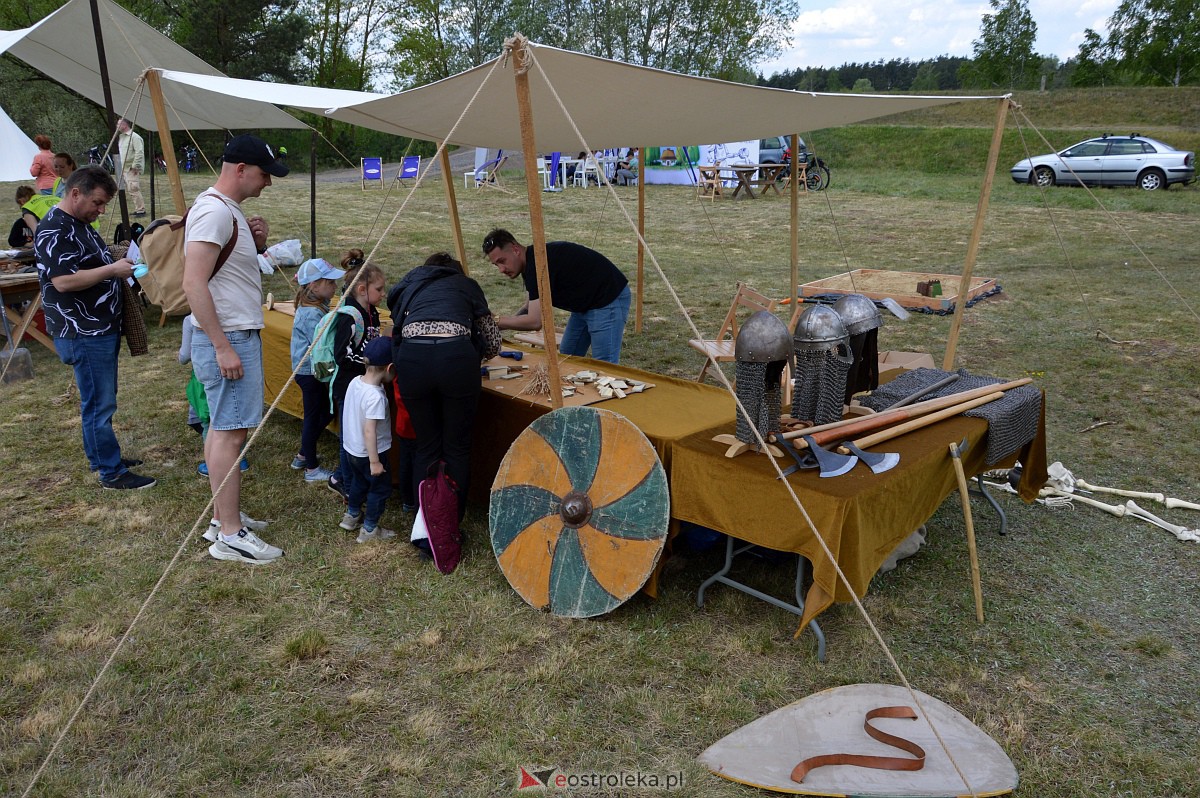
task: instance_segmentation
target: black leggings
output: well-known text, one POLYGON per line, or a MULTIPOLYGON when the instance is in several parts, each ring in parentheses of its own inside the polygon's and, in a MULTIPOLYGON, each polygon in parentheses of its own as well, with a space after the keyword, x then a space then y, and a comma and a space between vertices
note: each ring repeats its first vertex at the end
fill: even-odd
POLYGON ((426 477, 429 466, 441 460, 446 462, 446 471, 458 486, 460 519, 464 511, 469 485, 469 461, 473 423, 481 387, 480 357, 468 336, 452 338, 424 338, 404 339, 393 351, 397 382, 416 434, 416 451, 413 480, 415 496, 417 483, 426 477))
POLYGON ((317 441, 321 433, 326 429, 333 418, 333 413, 330 408, 329 384, 321 382, 311 375, 296 375, 296 383, 301 389, 303 401, 303 423, 299 455, 305 459, 307 468, 315 468, 320 464, 317 452, 317 441))

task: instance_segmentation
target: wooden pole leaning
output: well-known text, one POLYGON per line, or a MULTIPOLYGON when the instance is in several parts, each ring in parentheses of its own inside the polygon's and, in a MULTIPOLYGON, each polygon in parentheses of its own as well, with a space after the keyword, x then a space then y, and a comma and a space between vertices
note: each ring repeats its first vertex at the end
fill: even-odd
POLYGON ((799 250, 798 241, 799 235, 798 224, 799 174, 796 167, 799 151, 799 135, 794 133, 790 138, 791 150, 790 177, 789 181, 790 191, 790 288, 788 296, 791 302, 796 303, 798 299, 798 266, 799 250))
POLYGON ((957 343, 967 302, 972 274, 978 252, 983 226, 987 211, 998 159, 1010 97, 1006 96, 999 100, 996 119, 983 182, 977 206, 977 212, 969 243, 963 270, 958 289, 954 315, 942 367, 942 371, 952 371, 955 359, 957 343))
POLYGON ((644 244, 645 222, 645 187, 646 179, 645 156, 645 146, 638 147, 638 237, 636 283, 635 326, 635 334, 641 334, 643 326, 643 301, 645 248, 644 244))
POLYGON ((979 566, 968 484, 964 469, 961 460, 961 451, 958 444, 952 442, 948 445, 957 479, 964 515, 977 622, 984 623, 983 601, 979 566))
POLYGON ((453 175, 451 169, 447 142, 442 141, 439 161, 444 180, 447 205, 450 216, 456 254, 463 268, 464 274, 469 275, 468 263, 456 198, 453 175))
POLYGON ((187 208, 177 163, 174 156, 175 151, 163 95, 159 70, 150 68, 146 73, 146 82, 149 90, 160 143, 167 169, 168 180, 171 188, 172 200, 176 214, 181 216, 186 212, 187 208))
POLYGON ((541 197, 541 185, 536 169, 529 168, 537 154, 528 76, 529 63, 528 40, 521 33, 516 33, 511 40, 511 54, 513 58, 515 86, 518 106, 523 151, 526 163, 525 174, 533 237, 536 274, 540 304, 544 347, 547 354, 547 366, 552 407, 559 410, 563 405, 551 289, 548 272, 548 258, 541 197))

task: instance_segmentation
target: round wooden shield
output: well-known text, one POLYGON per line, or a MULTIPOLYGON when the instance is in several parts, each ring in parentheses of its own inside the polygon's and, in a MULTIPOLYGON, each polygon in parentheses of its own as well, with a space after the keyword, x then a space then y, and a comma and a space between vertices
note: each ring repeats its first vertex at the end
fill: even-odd
POLYGON ((614 412, 588 407, 565 407, 538 418, 516 439, 504 457, 491 489, 489 518, 491 539, 500 567, 512 586, 528 604, 564 617, 593 617, 613 610, 639 590, 652 573, 665 544, 669 515, 669 497, 665 473, 650 442, 631 422, 614 412))

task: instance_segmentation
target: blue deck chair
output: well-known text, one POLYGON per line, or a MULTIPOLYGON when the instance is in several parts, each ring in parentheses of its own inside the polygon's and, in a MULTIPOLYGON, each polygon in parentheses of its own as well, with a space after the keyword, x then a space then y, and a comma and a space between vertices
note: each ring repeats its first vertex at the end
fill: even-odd
POLYGON ((406 179, 416 179, 419 175, 421 155, 413 155, 404 157, 396 179, 398 181, 406 179))
POLYGON ((373 181, 383 188, 382 158, 378 157, 360 158, 362 186, 364 192, 368 182, 373 181))

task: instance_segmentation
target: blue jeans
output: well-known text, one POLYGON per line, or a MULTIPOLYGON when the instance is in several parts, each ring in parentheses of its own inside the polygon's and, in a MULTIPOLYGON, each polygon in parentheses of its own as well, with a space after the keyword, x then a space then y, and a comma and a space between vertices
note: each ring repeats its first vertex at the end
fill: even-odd
POLYGON ((345 478, 347 491, 347 512, 356 516, 364 512, 363 527, 369 532, 374 531, 379 524, 392 490, 392 480, 389 470, 390 452, 386 451, 378 453, 384 469, 383 473, 372 477, 369 458, 352 456, 343 449, 344 462, 348 463, 348 469, 342 474, 345 478))
POLYGON ((112 419, 117 407, 116 401, 120 337, 119 333, 100 336, 83 336, 72 338, 54 338, 55 348, 63 363, 72 366, 80 396, 83 445, 91 470, 98 471, 102 480, 116 479, 128 470, 121 463, 121 450, 112 426, 112 419))
POLYGON ((564 354, 580 356, 586 356, 590 345, 593 359, 619 364, 624 331, 631 303, 631 293, 627 284, 617 298, 605 306, 584 312, 572 313, 565 328, 560 350, 564 354))

